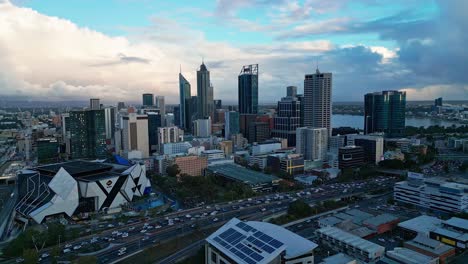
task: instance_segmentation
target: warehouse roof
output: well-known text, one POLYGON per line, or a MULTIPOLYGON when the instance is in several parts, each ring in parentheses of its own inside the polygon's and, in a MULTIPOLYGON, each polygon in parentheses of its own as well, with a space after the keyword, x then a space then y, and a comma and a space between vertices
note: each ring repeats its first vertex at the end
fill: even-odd
POLYGON ((250 185, 254 185, 266 183, 269 183, 280 180, 278 177, 251 170, 245 168, 241 166, 233 164, 224 164, 222 165, 217 165, 209 167, 208 170, 213 173, 221 175, 226 178, 233 180, 242 182, 250 185))
POLYGON ((434 230, 439 226, 440 226, 442 222, 443 221, 435 217, 425 215, 421 215, 421 216, 416 217, 406 221, 399 223, 398 226, 405 229, 415 232, 420 233, 427 235, 429 234, 429 232, 434 230))

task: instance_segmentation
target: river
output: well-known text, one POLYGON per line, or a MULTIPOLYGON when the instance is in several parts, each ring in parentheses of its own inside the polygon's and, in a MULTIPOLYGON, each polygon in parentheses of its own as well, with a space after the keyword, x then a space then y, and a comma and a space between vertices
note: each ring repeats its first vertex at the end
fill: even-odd
MULTIPOLYGON (((341 127, 350 127, 354 128, 363 129, 364 125, 364 120, 363 116, 356 115, 352 115, 334 114, 332 117, 332 128, 341 127)), ((436 119, 426 118, 406 117, 406 126, 422 127, 427 127, 435 125, 444 126, 450 126, 455 125, 459 126, 460 124, 456 122, 442 120, 436 119)))

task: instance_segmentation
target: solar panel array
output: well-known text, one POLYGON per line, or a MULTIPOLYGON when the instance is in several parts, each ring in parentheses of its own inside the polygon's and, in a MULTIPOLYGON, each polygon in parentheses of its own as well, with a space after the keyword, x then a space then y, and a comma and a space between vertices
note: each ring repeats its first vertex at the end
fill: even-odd
POLYGON ((262 252, 272 253, 285 244, 242 222, 238 222, 236 226, 246 232, 250 232, 250 236, 245 235, 238 231, 232 228, 229 228, 218 236, 213 239, 227 250, 228 250, 240 259, 244 260, 247 264, 253 264, 258 263, 264 259, 262 252))

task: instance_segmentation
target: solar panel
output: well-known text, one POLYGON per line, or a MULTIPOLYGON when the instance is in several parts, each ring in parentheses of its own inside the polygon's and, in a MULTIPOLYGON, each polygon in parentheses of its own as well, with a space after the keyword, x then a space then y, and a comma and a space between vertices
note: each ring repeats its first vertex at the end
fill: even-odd
POLYGON ((238 222, 240 223, 236 224, 236 226, 247 232, 253 231, 257 231, 256 229, 242 222, 238 222))
POLYGON ((255 252, 252 252, 254 253, 249 256, 254 259, 254 260, 258 262, 262 260, 263 258, 262 256, 255 252))
POLYGON ((270 245, 277 249, 278 248, 284 245, 283 243, 275 239, 274 239, 270 241, 269 244, 270 245))
POLYGON ((258 262, 253 260, 253 259, 247 257, 247 258, 244 259, 244 261, 245 261, 249 264, 255 264, 258 262))
POLYGON ((255 246, 256 246, 260 248, 262 248, 264 245, 264 243, 259 240, 258 241, 257 239, 252 242, 255 246))
POLYGON ((229 229, 220 234, 219 237, 223 238, 224 239, 228 237, 234 232, 235 232, 235 230, 231 228, 229 228, 229 229))
POLYGON ((249 236, 247 239, 247 241, 252 242, 256 239, 252 236, 249 236))
POLYGON ((261 240, 267 243, 271 241, 272 239, 273 241, 273 238, 265 234, 263 234, 260 238, 261 240))
POLYGON ((273 251, 275 250, 271 247, 265 244, 262 248, 264 250, 269 253, 275 252, 273 251))

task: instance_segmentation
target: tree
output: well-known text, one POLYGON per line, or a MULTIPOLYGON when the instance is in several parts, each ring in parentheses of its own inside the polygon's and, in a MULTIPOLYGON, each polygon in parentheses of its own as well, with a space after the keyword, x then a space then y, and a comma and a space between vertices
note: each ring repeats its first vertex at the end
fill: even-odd
POLYGON ((309 206, 310 205, 302 200, 297 200, 291 203, 290 204, 288 210, 288 214, 292 215, 298 218, 301 218, 306 217, 312 215, 313 211, 313 209, 309 206))
POLYGON ((176 177, 180 172, 179 166, 176 164, 172 164, 174 165, 171 165, 166 168, 166 172, 168 175, 168 176, 172 177, 176 177))
POLYGON ((38 263, 39 257, 39 255, 37 251, 33 249, 26 249, 23 251, 23 255, 24 263, 27 264, 34 264, 38 263))

